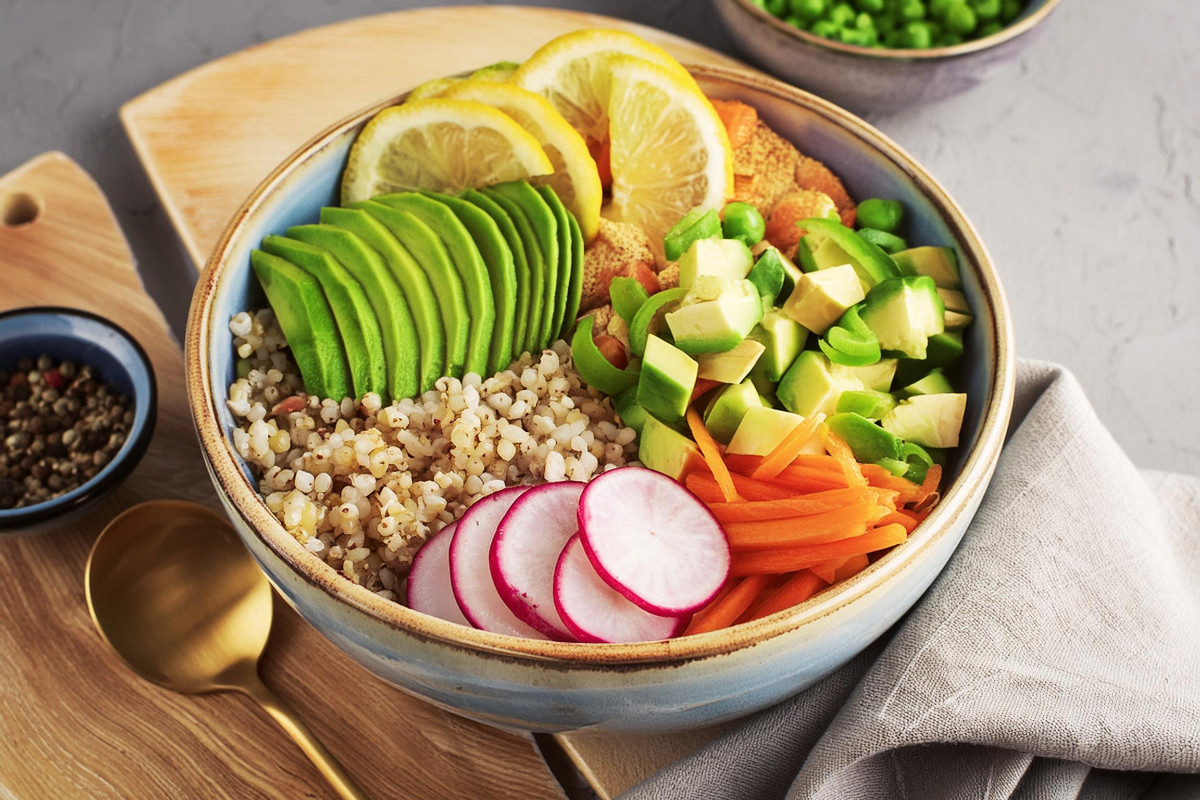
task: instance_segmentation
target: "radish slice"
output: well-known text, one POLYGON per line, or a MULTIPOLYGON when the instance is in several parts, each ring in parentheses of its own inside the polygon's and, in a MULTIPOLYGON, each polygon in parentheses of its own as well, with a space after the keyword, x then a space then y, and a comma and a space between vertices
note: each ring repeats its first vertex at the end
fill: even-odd
POLYGON ((585 484, 577 482, 557 482, 534 487, 518 498, 499 524, 490 552, 490 572, 501 597, 516 616, 551 638, 566 641, 575 639, 555 609, 553 588, 555 568, 566 541, 576 533, 578 503, 585 484))
POLYGON ((678 482, 663 474, 643 467, 624 467, 607 471, 589 482, 581 495, 578 516, 581 540, 598 575, 610 586, 647 611, 671 617, 696 611, 716 596, 728 577, 731 557, 727 537, 707 506, 678 482))
POLYGON ((589 559, 579 533, 568 540, 557 563, 554 576, 554 600, 562 620, 580 641, 607 643, 652 641, 669 638, 681 634, 690 616, 673 617, 651 614, 628 600, 601 579, 589 559))
POLYGON ((464 615, 474 627, 491 632, 537 639, 548 638, 515 616, 502 599, 492 579, 489 566, 489 550, 498 525, 513 503, 527 491, 529 487, 511 487, 487 496, 475 502, 460 518, 449 548, 449 561, 453 593, 464 615))
POLYGON ((452 590, 449 560, 449 548, 457 523, 451 523, 426 541, 418 551, 413 561, 407 584, 407 604, 417 611, 466 626, 471 625, 461 610, 452 590))

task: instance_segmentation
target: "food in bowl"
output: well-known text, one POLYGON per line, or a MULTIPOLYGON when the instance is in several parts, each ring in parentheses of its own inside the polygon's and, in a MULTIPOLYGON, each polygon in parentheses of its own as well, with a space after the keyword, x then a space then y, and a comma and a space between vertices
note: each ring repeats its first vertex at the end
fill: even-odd
POLYGON ((852 3, 827 0, 750 0, 753 4, 797 28, 806 30, 817 36, 846 44, 873 48, 918 49, 953 46, 997 33, 1020 17, 1026 6, 1026 0, 918 0, 856 0, 852 3))
POLYGON ((323 209, 319 221, 267 236, 250 260, 273 309, 240 312, 229 322, 244 374, 229 389, 236 450, 255 467, 266 505, 308 551, 382 596, 494 632, 581 641, 639 641, 707 631, 776 613, 867 567, 872 557, 902 542, 935 504, 945 450, 956 445, 966 401, 944 372, 962 352, 961 329, 971 322, 951 246, 908 244, 901 205, 880 197, 856 205, 834 173, 773 132, 745 102, 708 100, 682 68, 638 39, 585 31, 552 42, 514 71, 500 112, 466 97, 497 96, 497 90, 466 80, 384 111, 361 131, 342 181, 342 206, 323 209), (532 498, 552 495, 543 515, 559 519, 555 549, 518 548, 517 567, 539 564, 535 585, 516 586, 503 546, 532 498), (615 518, 589 513, 588 496, 607 497, 607 507, 631 506, 615 518), (588 484, 574 493, 528 489, 562 480, 588 484), (421 590, 402 586, 411 567, 421 590), (650 558, 663 539, 680 543, 650 558))

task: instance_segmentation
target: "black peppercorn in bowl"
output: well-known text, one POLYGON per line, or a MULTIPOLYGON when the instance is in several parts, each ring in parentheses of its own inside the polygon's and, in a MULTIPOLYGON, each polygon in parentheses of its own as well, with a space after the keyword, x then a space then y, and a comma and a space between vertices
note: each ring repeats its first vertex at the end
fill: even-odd
POLYGON ((153 433, 156 409, 156 383, 152 366, 142 347, 125 330, 100 316, 81 310, 57 307, 27 307, 0 313, 0 534, 36 533, 51 530, 82 514, 125 479, 143 456, 153 433))

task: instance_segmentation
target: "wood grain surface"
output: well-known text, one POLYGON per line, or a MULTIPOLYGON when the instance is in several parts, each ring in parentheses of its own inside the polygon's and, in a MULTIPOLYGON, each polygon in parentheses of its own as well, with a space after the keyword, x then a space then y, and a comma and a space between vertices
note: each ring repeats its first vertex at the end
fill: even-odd
MULTIPOLYGON (((38 209, 33 221, 15 225, 0 222, 0 309, 50 304, 85 308, 117 321, 138 339, 153 360, 159 389, 159 411, 154 438, 139 467, 88 520, 40 535, 0 537, 0 797, 15 800, 156 800, 160 798, 327 798, 333 795, 295 745, 247 698, 229 693, 183 697, 137 678, 104 644, 91 625, 81 579, 93 538, 113 516, 137 502, 163 497, 188 499, 218 507, 197 446, 185 400, 181 354, 153 301, 143 291, 127 245, 98 186, 63 154, 46 154, 0 179, 0 205, 38 209)), ((279 601, 271 641, 261 669, 265 681, 295 709, 373 798, 564 797, 530 737, 511 734, 443 712, 370 676, 279 601)))

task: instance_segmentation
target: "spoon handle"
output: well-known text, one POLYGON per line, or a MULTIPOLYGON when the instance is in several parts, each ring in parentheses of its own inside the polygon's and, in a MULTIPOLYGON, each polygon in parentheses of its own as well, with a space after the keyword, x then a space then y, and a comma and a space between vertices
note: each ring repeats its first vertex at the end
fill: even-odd
POLYGON ((239 688, 255 700, 284 730, 297 744, 342 800, 369 800, 336 759, 300 719, 254 672, 251 676, 243 679, 239 688))

